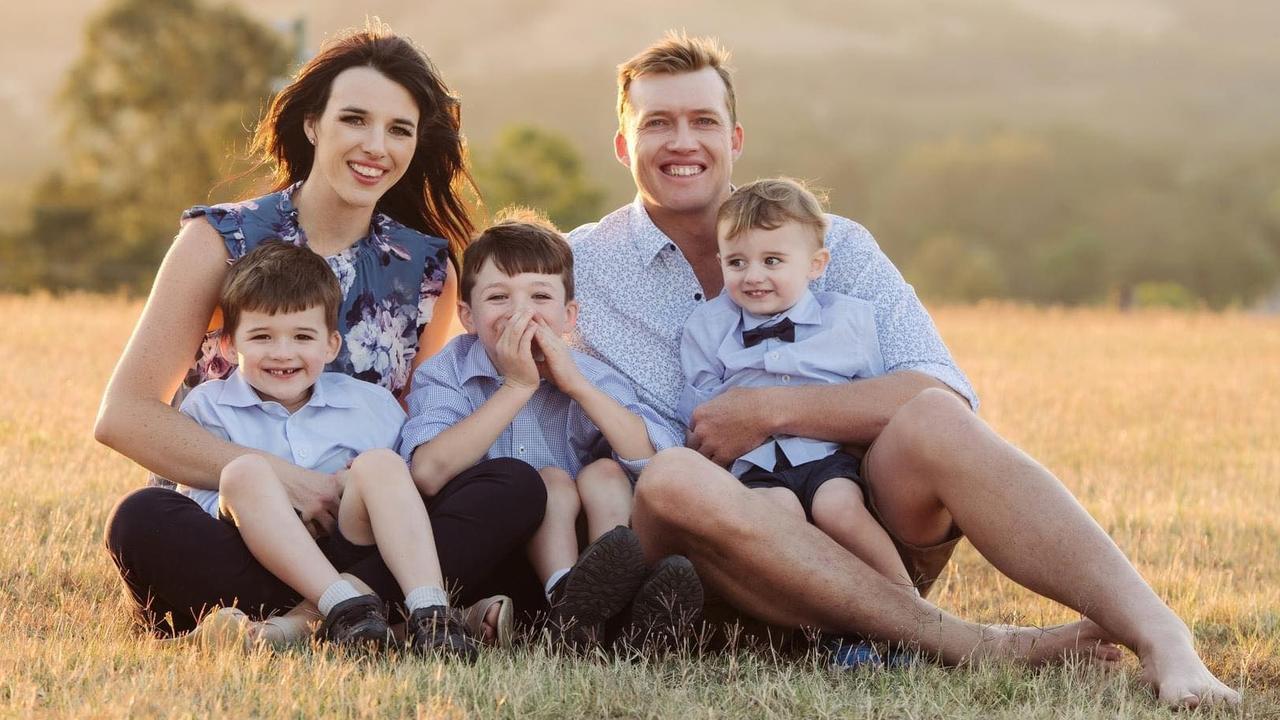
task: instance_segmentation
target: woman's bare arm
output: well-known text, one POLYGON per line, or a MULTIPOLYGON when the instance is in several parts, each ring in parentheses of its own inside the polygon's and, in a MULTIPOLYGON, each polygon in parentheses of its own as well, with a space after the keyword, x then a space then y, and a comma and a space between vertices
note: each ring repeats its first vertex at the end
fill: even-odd
MULTIPOLYGON (((235 457, 254 451, 217 439, 169 404, 207 330, 227 267, 228 255, 217 232, 206 220, 198 219, 184 225, 160 267, 144 310, 106 388, 94 430, 95 438, 157 474, 192 487, 216 489, 222 468, 235 457)), ((330 524, 337 508, 339 490, 336 479, 326 474, 305 470, 265 453, 289 489, 290 498, 306 518, 330 524)))

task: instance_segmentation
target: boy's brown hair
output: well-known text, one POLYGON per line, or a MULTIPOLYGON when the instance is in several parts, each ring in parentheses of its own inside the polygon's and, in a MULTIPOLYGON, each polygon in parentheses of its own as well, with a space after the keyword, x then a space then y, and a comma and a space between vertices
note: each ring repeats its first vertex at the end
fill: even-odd
POLYGON ((303 311, 316 306, 323 307, 328 330, 337 330, 342 293, 338 280, 324 258, 307 248, 280 241, 267 241, 245 255, 230 268, 224 281, 218 302, 223 316, 223 334, 228 337, 236 331, 243 311, 254 311, 272 314, 303 311))
POLYGON ((774 230, 788 222, 798 223, 811 229, 819 248, 823 247, 829 223, 821 206, 826 197, 821 198, 799 181, 787 178, 756 180, 736 189, 720 207, 717 216, 717 227, 723 231, 722 239, 730 241, 750 229, 774 230))
POLYGON ((471 303, 471 294, 474 289, 477 275, 488 260, 492 260, 499 271, 511 276, 526 272, 559 275, 563 282, 567 301, 574 298, 574 276, 572 251, 567 242, 553 224, 543 216, 527 209, 511 209, 503 212, 494 224, 480 233, 465 250, 459 285, 461 302, 471 303))
POLYGON ((618 66, 617 91, 619 128, 625 131, 626 119, 630 98, 629 92, 631 83, 635 78, 650 74, 677 74, 695 72, 708 67, 713 68, 720 77, 725 87, 727 104, 731 125, 736 123, 736 100, 732 77, 732 68, 728 65, 730 53, 714 37, 691 37, 683 32, 669 31, 663 38, 618 66))

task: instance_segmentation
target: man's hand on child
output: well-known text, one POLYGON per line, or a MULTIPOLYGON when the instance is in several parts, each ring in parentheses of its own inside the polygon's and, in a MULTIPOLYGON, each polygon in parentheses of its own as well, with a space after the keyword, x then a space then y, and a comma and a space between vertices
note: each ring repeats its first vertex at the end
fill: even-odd
POLYGON ((761 444, 774 433, 768 423, 768 413, 759 412, 761 407, 766 408, 770 405, 762 399, 765 389, 753 388, 733 388, 700 405, 693 411, 686 445, 720 465, 727 466, 735 459, 761 444))
POLYGON ((540 375, 571 397, 575 396, 579 388, 585 383, 585 379, 572 356, 570 349, 563 339, 539 318, 535 320, 536 330, 534 340, 536 347, 535 359, 539 354, 541 358, 537 364, 540 375))
POLYGON ((539 372, 533 356, 532 347, 533 338, 537 328, 530 310, 519 310, 509 321, 498 339, 493 360, 496 368, 503 377, 505 385, 526 389, 535 389, 539 382, 539 372))

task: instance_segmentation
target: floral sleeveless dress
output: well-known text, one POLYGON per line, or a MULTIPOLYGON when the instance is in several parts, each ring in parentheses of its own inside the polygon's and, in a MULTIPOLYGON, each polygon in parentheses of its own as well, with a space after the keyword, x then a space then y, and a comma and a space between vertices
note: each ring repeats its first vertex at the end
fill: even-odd
MULTIPOLYGON (((377 211, 373 214, 369 234, 343 252, 325 258, 340 282, 344 298, 339 315, 339 331, 344 340, 339 355, 325 369, 384 386, 399 398, 408 383, 421 329, 431 320, 434 304, 441 294, 447 267, 447 242, 405 226, 377 211)), ((233 264, 263 241, 280 240, 303 246, 308 243, 290 198, 300 183, 279 192, 243 202, 193 207, 182 214, 182 224, 202 216, 221 234, 233 264)), ((207 334, 178 395, 206 380, 225 378, 235 366, 234 361, 219 351, 221 330, 216 328, 207 334)))

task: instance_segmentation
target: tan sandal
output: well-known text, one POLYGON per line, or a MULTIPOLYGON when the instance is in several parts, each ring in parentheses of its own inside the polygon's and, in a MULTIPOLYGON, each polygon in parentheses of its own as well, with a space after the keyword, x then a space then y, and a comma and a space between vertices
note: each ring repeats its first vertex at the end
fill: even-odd
POLYGON ((512 647, 513 631, 513 602, 510 597, 503 595, 494 595, 481 600, 466 608, 465 613, 465 623, 474 638, 482 642, 495 645, 499 648, 506 649, 512 647), (484 621, 490 610, 496 603, 499 607, 494 639, 485 640, 485 625, 484 621))

